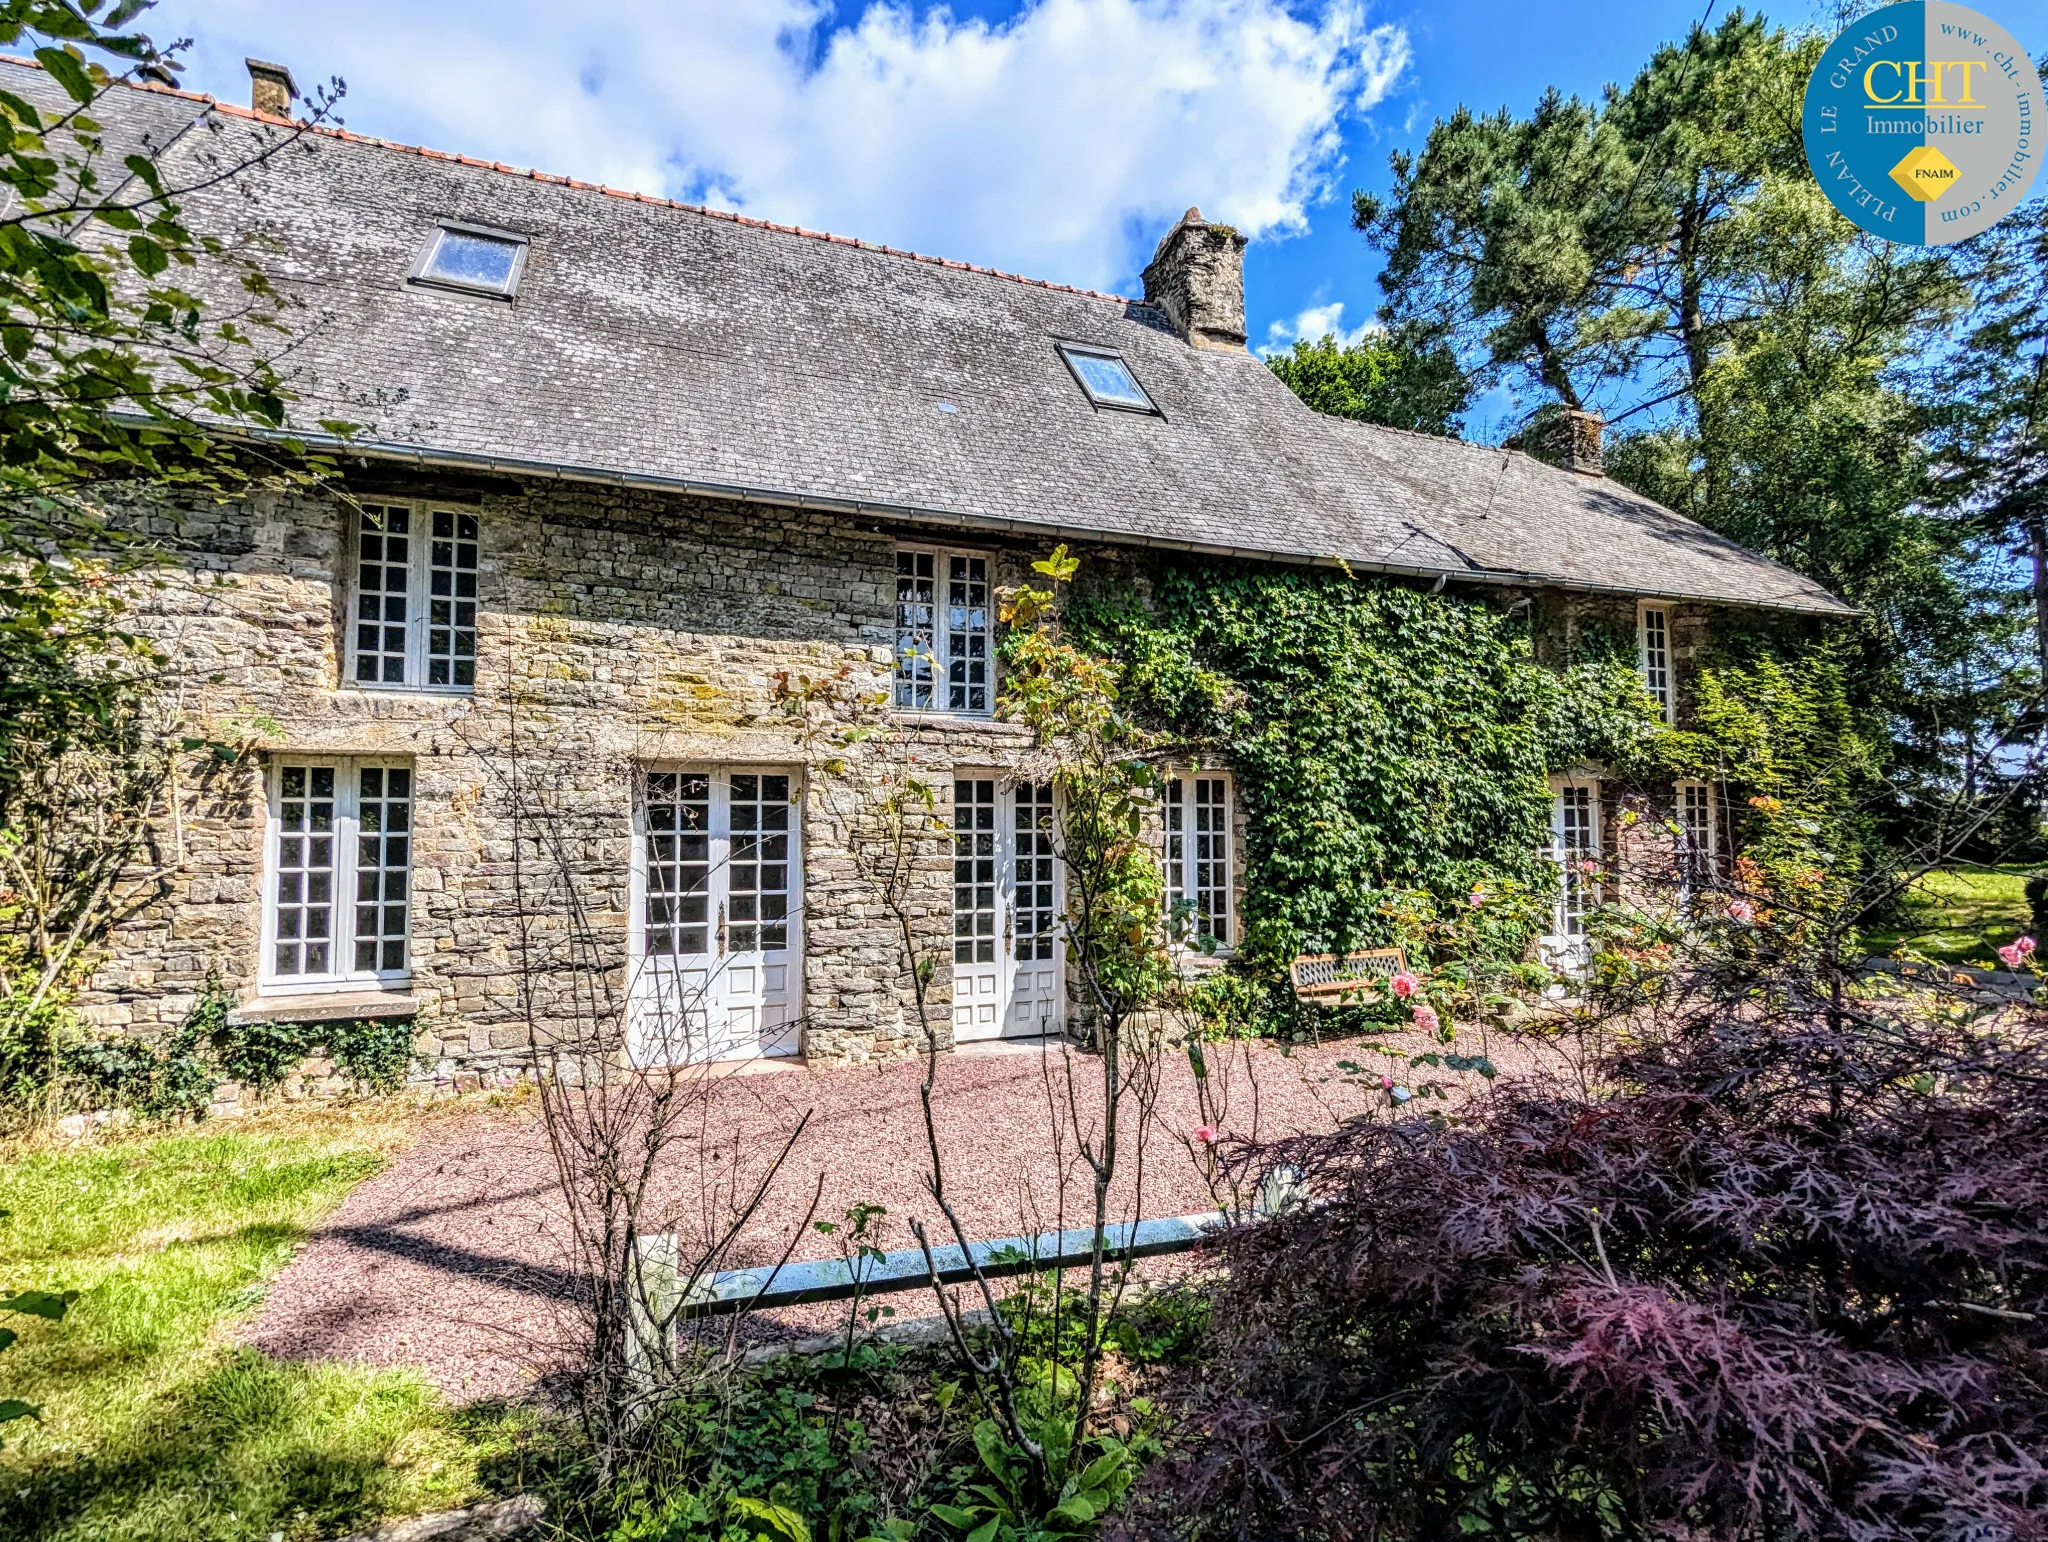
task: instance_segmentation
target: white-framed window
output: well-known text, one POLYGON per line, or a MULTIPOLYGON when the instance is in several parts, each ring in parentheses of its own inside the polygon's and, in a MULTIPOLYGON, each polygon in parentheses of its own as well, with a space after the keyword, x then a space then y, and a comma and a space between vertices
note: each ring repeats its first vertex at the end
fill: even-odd
POLYGON ((410 885, 415 795, 413 769, 407 762, 385 759, 278 756, 269 767, 263 950, 259 976, 263 985, 288 989, 354 982, 393 984, 409 978, 410 885))
POLYGON ((1675 696, 1670 637, 1670 614, 1668 608, 1645 603, 1638 610, 1639 669, 1644 685, 1667 722, 1674 720, 1675 696))
POLYGON ((1232 944, 1232 803, 1230 778, 1216 773, 1170 775, 1165 790, 1164 830, 1167 900, 1171 914, 1185 918, 1186 935, 1195 942, 1211 937, 1220 949, 1232 944))
POLYGON ((476 662, 479 517, 475 511, 418 504, 364 502, 355 515, 347 677, 360 687, 473 691, 476 662))
POLYGON ((718 956, 786 952, 790 947, 792 904, 798 882, 792 856, 794 810, 789 773, 648 771, 644 782, 644 820, 646 828, 645 951, 649 957, 718 956))
POLYGON ((1000 771, 959 769, 952 782, 951 834, 953 857, 952 1013, 955 1042, 1006 1037, 1041 1037, 1055 1030, 1062 1017, 1064 997, 1064 930, 1056 791, 1050 782, 1009 781, 1000 771))
POLYGON ((1014 958, 1021 962, 1053 960, 1060 937, 1061 916, 1058 900, 1058 867, 1054 789, 1051 782, 1018 784, 1013 795, 1015 898, 1014 958))
POLYGON ((1585 937, 1585 919, 1600 903, 1599 865, 1600 851, 1600 801, 1596 783, 1568 780, 1553 786, 1551 857, 1559 866, 1560 884, 1551 935, 1567 942, 1585 937))
POLYGON ((1717 874, 1717 825, 1712 785, 1697 781, 1680 781, 1675 786, 1678 866, 1682 898, 1689 903, 1712 883, 1717 874))
POLYGON ((901 548, 896 555, 894 702, 897 708, 985 716, 993 707, 992 593, 987 555, 930 548, 901 548))

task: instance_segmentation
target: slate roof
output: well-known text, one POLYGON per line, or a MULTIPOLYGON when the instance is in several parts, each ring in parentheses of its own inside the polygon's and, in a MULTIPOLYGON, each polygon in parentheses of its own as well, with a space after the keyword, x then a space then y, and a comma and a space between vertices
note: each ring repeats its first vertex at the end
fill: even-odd
MULTIPOLYGON (((307 305, 290 362, 304 420, 338 416, 370 425, 358 449, 422 462, 703 491, 953 526, 1292 560, 1341 560, 1356 568, 1839 613, 1848 609, 1816 584, 1606 480, 1563 471, 1515 453, 1358 424, 1312 413, 1250 354, 1189 348, 1141 303, 325 129, 229 184, 185 199, 187 223, 213 234, 261 232, 277 244, 264 266, 307 305), (531 243, 518 297, 511 303, 408 284, 415 259, 441 218, 518 231, 531 243), (1092 408, 1054 350, 1059 339, 1117 347, 1165 414, 1162 418, 1092 408)), ((117 139, 151 135, 175 175, 182 160, 234 155, 288 128, 242 109, 159 87, 119 89, 96 112, 117 139)), ((0 85, 48 97, 34 65, 0 64, 0 85)))

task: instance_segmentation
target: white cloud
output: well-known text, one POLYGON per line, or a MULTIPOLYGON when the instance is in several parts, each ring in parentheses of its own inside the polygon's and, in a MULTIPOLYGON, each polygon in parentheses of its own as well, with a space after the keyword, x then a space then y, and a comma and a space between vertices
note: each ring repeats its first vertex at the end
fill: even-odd
POLYGON ((1369 320, 1348 331, 1343 325, 1344 301, 1335 301, 1306 308, 1293 317, 1276 320, 1269 325, 1267 341, 1258 351, 1266 357, 1285 351, 1297 340, 1318 342, 1327 335, 1334 336, 1340 348, 1354 346, 1376 329, 1376 324, 1369 320))
POLYGON ((157 37, 193 36, 189 84, 245 100, 244 54, 287 62, 303 86, 339 74, 350 86, 343 116, 355 130, 410 140, 1091 286, 1129 285, 1158 233, 1190 204, 1255 236, 1297 232, 1339 169, 1342 120, 1383 100, 1409 62, 1405 32, 1367 23, 1362 0, 1328 0, 1300 15, 1282 0, 1035 0, 1000 25, 876 1, 850 26, 833 29, 819 0, 678 0, 633 6, 530 0, 167 0, 144 22, 157 37))

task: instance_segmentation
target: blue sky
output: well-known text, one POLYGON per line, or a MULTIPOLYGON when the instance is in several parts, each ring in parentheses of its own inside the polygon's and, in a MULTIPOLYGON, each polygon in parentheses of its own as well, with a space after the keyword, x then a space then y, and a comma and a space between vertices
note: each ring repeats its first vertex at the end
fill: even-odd
MULTIPOLYGON (((1362 325, 1377 306, 1376 261, 1348 224, 1351 190, 1386 186, 1388 151, 1420 144, 1434 118, 1459 104, 1526 110, 1548 84, 1585 95, 1632 74, 1660 41, 1683 36, 1706 0, 1573 0, 1573 4, 1478 0, 1020 0, 960 0, 948 7, 849 0, 402 0, 165 0, 145 23, 159 40, 189 36, 188 85, 245 101, 245 54, 288 63, 303 88, 338 74, 349 83, 342 116, 353 129, 743 211, 1072 283, 1136 293, 1136 274, 1162 231, 1189 203, 1251 232, 1246 290, 1253 346, 1362 325)), ((2042 0, 1993 7, 2024 41, 2038 47, 2042 0)), ((1805 6, 1766 14, 1796 26, 1814 18, 1805 6)))

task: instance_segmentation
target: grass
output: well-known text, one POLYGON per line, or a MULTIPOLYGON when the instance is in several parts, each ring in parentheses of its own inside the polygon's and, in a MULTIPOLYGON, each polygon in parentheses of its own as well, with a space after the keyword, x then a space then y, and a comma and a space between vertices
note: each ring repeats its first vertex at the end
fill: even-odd
POLYGON ((1872 954, 1887 954, 1902 946, 1950 964, 1995 964, 1995 950, 2029 929, 2029 910, 2023 890, 2026 876, 2043 868, 2026 864, 1936 870, 1927 874, 1902 897, 1903 924, 1870 934, 1866 940, 1872 954))
POLYGON ((0 1394, 43 1404, 42 1422, 9 1424, 0 1458, 0 1538, 30 1542, 110 1542, 177 1537, 195 1542, 291 1542, 335 1535, 380 1517, 462 1504, 483 1492, 483 1467, 514 1438, 516 1415, 451 1410, 415 1372, 281 1362, 233 1345, 233 1334, 305 1233, 408 1140, 420 1110, 397 1104, 305 1110, 92 1143, 0 1147, 0 1288, 80 1291, 62 1323, 11 1319, 23 1338, 0 1358, 0 1394))

